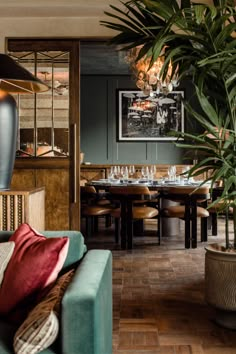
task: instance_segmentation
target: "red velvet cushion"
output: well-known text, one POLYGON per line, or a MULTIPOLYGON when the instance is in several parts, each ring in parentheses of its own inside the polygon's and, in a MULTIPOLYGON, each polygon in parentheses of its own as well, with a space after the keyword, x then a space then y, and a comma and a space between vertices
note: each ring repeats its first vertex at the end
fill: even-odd
POLYGON ((6 270, 4 274, 4 278, 0 290, 0 314, 7 314, 17 306, 21 302, 27 301, 27 297, 37 296, 40 291, 55 280, 64 263, 68 251, 69 241, 69 237, 48 238, 39 234, 27 224, 22 224, 11 237, 10 240, 15 242, 15 246, 13 254, 6 270))

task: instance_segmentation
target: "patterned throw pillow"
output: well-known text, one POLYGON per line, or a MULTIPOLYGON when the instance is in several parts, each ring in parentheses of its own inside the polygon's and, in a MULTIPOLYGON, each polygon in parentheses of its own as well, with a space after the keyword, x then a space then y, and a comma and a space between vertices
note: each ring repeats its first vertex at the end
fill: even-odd
POLYGON ((49 347, 55 340, 59 331, 59 321, 61 300, 68 285, 74 273, 73 269, 60 277, 54 286, 35 308, 31 311, 26 319, 18 329, 14 337, 14 350, 16 354, 35 354, 49 347))
POLYGON ((6 269, 12 255, 14 250, 15 245, 16 244, 12 241, 8 242, 4 242, 0 243, 0 287, 4 276, 4 273, 6 269))

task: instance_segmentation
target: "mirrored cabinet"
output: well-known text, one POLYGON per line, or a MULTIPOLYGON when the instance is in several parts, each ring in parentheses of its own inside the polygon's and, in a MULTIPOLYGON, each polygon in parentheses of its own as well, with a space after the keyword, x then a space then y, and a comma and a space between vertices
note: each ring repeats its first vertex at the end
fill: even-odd
POLYGON ((63 51, 57 50, 55 51, 31 51, 9 52, 13 59, 23 66, 33 74, 42 80, 49 86, 49 90, 41 94, 37 94, 31 95, 27 94, 21 95, 15 95, 15 99, 17 100, 19 109, 19 125, 17 155, 19 157, 64 157, 69 156, 69 77, 70 51, 63 51))
POLYGON ((80 40, 48 39, 9 39, 7 44, 8 48, 8 54, 21 65, 48 85, 49 90, 41 94, 23 94, 19 96, 15 95, 19 111, 18 141, 15 165, 12 181, 11 188, 45 188, 45 229, 51 230, 62 229, 66 230, 71 229, 80 230, 80 224, 80 197, 79 193, 80 165, 79 161, 80 151, 80 112, 79 108, 80 86, 80 40))

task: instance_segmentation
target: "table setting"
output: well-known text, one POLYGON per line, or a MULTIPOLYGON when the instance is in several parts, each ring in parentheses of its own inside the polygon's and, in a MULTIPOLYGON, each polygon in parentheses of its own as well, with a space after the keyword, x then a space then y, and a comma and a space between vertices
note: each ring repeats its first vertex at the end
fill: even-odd
MULTIPOLYGON (((116 185, 145 185, 149 187, 157 187, 180 186, 199 186, 203 184, 203 180, 196 180, 193 178, 187 178, 186 173, 188 172, 189 166, 187 166, 183 169, 181 174, 176 175, 176 165, 170 165, 167 172, 167 176, 163 176, 155 178, 157 170, 156 171, 156 166, 142 166, 141 171, 135 171, 134 164, 129 166, 112 166, 106 179, 94 180, 90 182, 94 185, 105 185, 109 186, 116 185), (140 174, 137 176, 138 172, 140 174)), ((210 181, 206 184, 210 185, 210 181)))

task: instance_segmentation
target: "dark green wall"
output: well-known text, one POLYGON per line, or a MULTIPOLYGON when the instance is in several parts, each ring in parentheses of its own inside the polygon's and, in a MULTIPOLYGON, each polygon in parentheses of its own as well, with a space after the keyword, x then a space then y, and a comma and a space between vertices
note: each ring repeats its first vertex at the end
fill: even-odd
MULTIPOLYGON (((131 88, 137 90, 134 83, 129 76, 81 76, 81 149, 85 154, 85 161, 97 164, 145 164, 158 163, 163 164, 168 163, 173 164, 184 163, 182 150, 175 147, 174 142, 116 142, 116 135, 117 112, 116 103, 116 88, 127 89, 131 88)), ((184 90, 186 99, 190 100, 193 94, 193 89, 189 83, 184 83, 177 89, 184 90)), ((185 113, 185 131, 189 131, 195 129, 194 123, 188 120, 185 113)))

